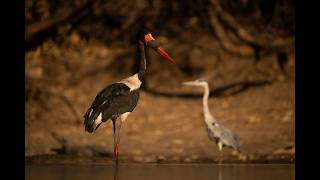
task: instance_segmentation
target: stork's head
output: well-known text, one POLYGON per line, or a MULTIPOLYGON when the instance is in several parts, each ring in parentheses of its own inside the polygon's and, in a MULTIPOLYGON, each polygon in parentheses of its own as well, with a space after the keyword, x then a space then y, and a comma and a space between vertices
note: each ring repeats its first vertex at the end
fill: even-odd
POLYGON ((160 45, 155 39, 152 35, 150 31, 147 29, 143 29, 139 34, 139 40, 143 42, 144 42, 147 47, 150 47, 160 55, 167 60, 173 63, 175 63, 175 62, 168 54, 160 45))
POLYGON ((207 81, 199 79, 198 79, 194 81, 188 81, 183 83, 183 85, 192 86, 208 86, 208 85, 207 81))

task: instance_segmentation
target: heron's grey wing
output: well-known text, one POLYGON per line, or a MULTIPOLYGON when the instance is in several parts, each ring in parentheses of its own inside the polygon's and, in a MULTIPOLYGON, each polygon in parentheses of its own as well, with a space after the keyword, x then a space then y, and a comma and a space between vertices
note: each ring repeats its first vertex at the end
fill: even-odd
POLYGON ((226 146, 228 146, 237 149, 239 149, 239 144, 237 140, 231 131, 223 126, 223 125, 217 123, 213 123, 211 127, 210 128, 212 135, 210 136, 213 136, 216 142, 222 141, 221 142, 226 146))

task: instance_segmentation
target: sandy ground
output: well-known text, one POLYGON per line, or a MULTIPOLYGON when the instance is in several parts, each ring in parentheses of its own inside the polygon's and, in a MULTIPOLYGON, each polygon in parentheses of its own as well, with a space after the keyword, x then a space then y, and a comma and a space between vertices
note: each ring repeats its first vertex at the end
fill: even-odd
MULTIPOLYGON (((258 160, 264 157, 269 160, 275 158, 288 158, 291 162, 294 158, 294 116, 293 105, 294 97, 292 84, 280 82, 257 89, 251 89, 241 94, 225 98, 210 98, 209 104, 212 114, 233 132, 239 140, 245 157, 234 154, 228 149, 224 150, 221 157, 217 146, 208 139, 206 133, 202 115, 201 99, 189 99, 160 97, 148 94, 142 91, 140 101, 136 109, 130 116, 121 133, 121 156, 135 161, 156 162, 160 160, 165 161, 184 161, 188 162, 197 161, 215 161, 221 159, 228 161, 234 160, 253 161, 258 160)), ((27 129, 27 153, 42 154, 54 154, 53 149, 65 148, 63 153, 89 156, 96 155, 108 156, 112 151, 112 122, 103 125, 93 134, 85 133, 82 124, 69 124, 40 122, 27 129), (56 133, 58 140, 52 137, 50 132, 56 133)))
MULTIPOLYGON (((253 87, 231 96, 219 97, 210 97, 209 106, 212 114, 225 126, 231 130, 240 142, 243 153, 240 155, 226 148, 220 154, 217 145, 210 141, 207 136, 203 119, 201 98, 172 97, 153 94, 142 90, 140 94, 140 99, 137 107, 130 115, 121 132, 120 159, 124 161, 143 162, 215 162, 219 161, 228 162, 280 162, 293 163, 295 158, 295 113, 294 109, 295 103, 295 84, 294 75, 285 80, 277 81, 258 87, 253 87)), ((31 94, 26 101, 26 120, 25 153, 27 162, 103 162, 112 160, 113 145, 112 128, 112 122, 105 123, 93 134, 85 133, 82 121, 76 119, 70 110, 57 96, 48 96, 43 90, 47 88, 60 92, 71 101, 79 115, 83 115, 98 91, 108 84, 128 75, 122 74, 118 77, 103 72, 93 73, 87 72, 89 78, 84 78, 79 82, 74 83, 68 80, 82 77, 75 74, 67 74, 62 77, 58 70, 64 67, 51 65, 55 62, 52 53, 71 60, 83 57, 79 54, 75 57, 63 55, 58 51, 53 50, 48 54, 42 54, 36 50, 25 56, 30 61, 36 57, 47 60, 47 65, 38 65, 42 62, 27 64, 27 76, 26 85, 31 94), (50 66, 53 68, 47 70, 45 66, 50 66), (70 84, 68 86, 64 85, 67 80, 70 84)), ((87 52, 82 49, 83 53, 95 54, 95 59, 103 58, 109 54, 101 49, 91 52, 87 52)), ((184 88, 184 91, 200 93, 201 90, 190 88, 184 88)), ((289 73, 294 73, 294 59, 290 62, 289 73)), ((83 68, 74 60, 74 68, 89 70, 89 68, 83 68)), ((175 88, 183 88, 176 84, 175 88)), ((100 67, 104 65, 100 60, 100 67)), ((82 63, 87 63, 84 59, 82 63)))

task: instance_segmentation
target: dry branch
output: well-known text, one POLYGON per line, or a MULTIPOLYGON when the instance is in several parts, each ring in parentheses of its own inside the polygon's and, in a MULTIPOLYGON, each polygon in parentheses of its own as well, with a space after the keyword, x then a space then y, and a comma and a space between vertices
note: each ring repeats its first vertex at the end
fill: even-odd
MULTIPOLYGON (((215 1, 211 0, 213 11, 218 15, 213 18, 212 22, 214 25, 214 27, 219 28, 219 24, 217 20, 217 16, 220 17, 221 21, 223 21, 223 23, 227 24, 229 29, 243 42, 246 44, 254 44, 263 47, 269 47, 282 48, 291 45, 293 45, 294 41, 294 37, 287 37, 271 36, 270 38, 269 34, 262 32, 255 36, 254 36, 247 30, 226 10, 222 8, 220 3, 217 3, 220 1, 215 1)), ((231 45, 227 46, 230 50, 234 50, 235 49, 229 46, 231 45)), ((223 31, 227 30, 226 27, 225 29, 221 29, 221 31, 223 31)))
POLYGON ((28 25, 26 25, 25 36, 25 41, 29 42, 30 41, 38 34, 42 32, 46 31, 54 27, 60 23, 66 21, 71 17, 76 14, 82 11, 86 8, 91 6, 94 1, 92 0, 88 0, 87 2, 83 4, 76 8, 74 8, 68 5, 64 5, 58 9, 55 13, 48 18, 44 20, 28 25))
POLYGON ((211 26, 212 25, 215 32, 223 48, 230 52, 243 56, 252 56, 253 54, 253 50, 250 46, 244 45, 238 45, 238 46, 233 43, 226 34, 224 29, 219 22, 217 18, 217 16, 213 15, 210 13, 208 14, 212 15, 210 17, 211 26))

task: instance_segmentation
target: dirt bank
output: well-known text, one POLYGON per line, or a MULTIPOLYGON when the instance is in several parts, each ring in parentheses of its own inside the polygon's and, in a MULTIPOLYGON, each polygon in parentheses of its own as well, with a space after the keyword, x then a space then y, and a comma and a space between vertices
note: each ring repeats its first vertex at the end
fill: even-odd
MULTIPOLYGON (((122 131, 121 136, 120 155, 123 161, 132 162, 215 162, 219 160, 227 162, 264 162, 268 161, 283 162, 294 162, 295 148, 295 111, 294 50, 289 55, 289 59, 285 67, 286 79, 278 75, 277 70, 274 66, 274 57, 265 58, 259 62, 261 69, 272 76, 255 72, 246 65, 253 63, 253 58, 238 58, 220 54, 218 58, 204 49, 200 49, 190 52, 188 63, 199 69, 191 72, 184 71, 186 62, 181 54, 188 51, 192 45, 188 44, 177 50, 171 51, 177 62, 177 67, 171 67, 154 54, 150 53, 149 67, 145 83, 149 86, 143 88, 137 108, 131 114, 122 131), (181 86, 181 82, 201 77, 209 73, 212 77, 210 83, 213 92, 218 92, 218 88, 225 87, 224 96, 218 93, 210 97, 209 104, 212 113, 218 120, 232 131, 239 140, 244 154, 239 155, 226 148, 220 156, 217 145, 208 140, 202 116, 202 109, 201 96, 195 97, 191 94, 201 94, 201 90, 181 86), (247 74, 246 81, 250 82, 269 81, 256 85, 240 84, 234 87, 242 90, 228 93, 228 84, 236 84, 240 82, 243 73, 247 74), (178 96, 179 93, 189 93, 189 95, 178 96), (218 67, 219 58, 223 60, 218 67), (204 63, 197 63, 201 59, 204 63)), ((132 74, 134 70, 133 49, 106 46, 96 42, 86 42, 76 35, 71 35, 67 44, 58 45, 50 40, 36 49, 29 51, 26 55, 26 121, 25 152, 28 162, 94 162, 103 162, 111 160, 112 146, 112 126, 110 122, 104 124, 93 134, 85 133, 82 121, 82 116, 98 92, 106 85, 132 74)), ((164 47, 169 50, 173 50, 175 42, 164 47)), ((208 41, 207 45, 214 48, 215 45, 208 41)))

